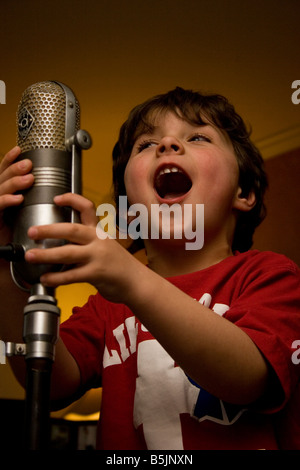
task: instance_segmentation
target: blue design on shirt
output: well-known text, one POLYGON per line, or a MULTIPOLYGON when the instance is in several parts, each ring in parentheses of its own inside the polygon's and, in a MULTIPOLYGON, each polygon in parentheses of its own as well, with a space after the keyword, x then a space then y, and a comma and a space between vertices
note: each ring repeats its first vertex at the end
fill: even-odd
POLYGON ((201 421, 205 420, 209 420, 217 422, 221 424, 228 425, 233 424, 241 415, 245 410, 238 405, 231 404, 219 399, 200 387, 198 384, 189 377, 188 376, 189 381, 200 390, 198 396, 194 409, 193 416, 201 421))

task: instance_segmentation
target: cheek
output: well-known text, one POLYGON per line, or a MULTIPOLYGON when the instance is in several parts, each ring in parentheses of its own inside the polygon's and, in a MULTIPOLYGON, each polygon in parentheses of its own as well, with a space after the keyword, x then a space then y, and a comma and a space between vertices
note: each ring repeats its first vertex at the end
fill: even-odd
POLYGON ((135 203, 134 199, 136 198, 138 199, 139 194, 143 194, 143 183, 147 177, 147 168, 145 163, 141 160, 129 160, 125 170, 124 176, 124 180, 126 191, 127 196, 130 203, 135 203))
POLYGON ((200 174, 200 181, 202 181, 203 189, 206 194, 205 199, 214 203, 225 204, 226 206, 226 201, 231 202, 231 198, 235 195, 238 186, 239 176, 239 172, 238 165, 235 158, 225 158, 224 155, 219 158, 207 160, 201 170, 202 178, 200 174))

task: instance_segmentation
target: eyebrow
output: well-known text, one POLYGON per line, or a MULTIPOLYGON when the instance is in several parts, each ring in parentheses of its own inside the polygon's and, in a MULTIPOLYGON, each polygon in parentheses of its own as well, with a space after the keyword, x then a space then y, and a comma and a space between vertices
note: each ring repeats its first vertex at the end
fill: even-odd
MULTIPOLYGON (((154 126, 149 125, 148 129, 145 129, 141 131, 141 132, 137 134, 134 140, 135 145, 136 141, 144 136, 150 136, 154 135, 159 128, 159 126, 154 126)), ((216 131, 221 133, 221 128, 220 130, 215 126, 209 123, 199 124, 195 123, 195 124, 190 122, 186 120, 184 120, 185 122, 195 128, 211 128, 216 131)))

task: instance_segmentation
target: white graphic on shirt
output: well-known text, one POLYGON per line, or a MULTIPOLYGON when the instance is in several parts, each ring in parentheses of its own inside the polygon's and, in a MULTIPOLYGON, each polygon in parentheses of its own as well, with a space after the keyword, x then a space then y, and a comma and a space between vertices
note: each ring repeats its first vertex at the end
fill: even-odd
MULTIPOLYGON (((215 303, 212 308, 212 310, 216 313, 221 316, 223 316, 228 309, 229 311, 229 306, 225 304, 219 303, 215 303)), ((205 292, 199 300, 199 303, 209 308, 211 304, 212 300, 212 298, 211 294, 205 292)))
POLYGON ((121 323, 118 327, 113 330, 113 334, 117 340, 120 347, 121 354, 119 355, 118 351, 111 349, 109 352, 107 346, 105 346, 104 354, 103 359, 103 368, 114 365, 119 364, 125 361, 128 357, 136 351, 136 342, 138 327, 138 325, 134 316, 126 318, 125 323, 121 323), (126 346, 126 342, 124 334, 125 327, 128 334, 130 345, 128 349, 126 346))
POLYGON ((143 430, 148 449, 162 449, 166 450, 175 449, 183 449, 182 436, 180 418, 181 413, 189 413, 195 404, 199 393, 199 389, 191 384, 187 379, 183 371, 178 367, 174 367, 174 361, 156 340, 146 340, 139 344, 138 351, 138 377, 136 383, 136 389, 134 407, 134 424, 136 428, 143 423, 143 430))
MULTIPOLYGON (((180 415, 186 413, 200 421, 209 420, 222 425, 231 425, 240 417, 244 410, 224 402, 213 396, 201 388, 185 375, 183 370, 175 365, 174 361, 159 343, 154 339, 146 338, 139 343, 137 348, 137 338, 140 327, 140 332, 147 332, 146 328, 137 322, 135 317, 131 316, 112 331, 119 347, 118 350, 105 347, 103 362, 103 367, 120 365, 124 362, 133 354, 137 352, 137 370, 136 389, 134 405, 134 424, 136 428, 143 424, 143 430, 148 449, 160 449, 164 450, 177 449, 183 449, 182 433, 180 415)), ((209 293, 204 293, 198 302, 209 308, 217 314, 222 316, 229 308, 228 304, 216 303, 211 307, 212 297, 209 293)))
POLYGON ((138 376, 136 382, 136 389, 134 405, 134 424, 136 428, 142 424, 145 441, 149 450, 167 450, 174 449, 183 450, 182 432, 180 414, 187 413, 200 422, 207 420, 223 425, 231 425, 238 419, 245 410, 237 406, 226 403, 210 394, 192 382, 180 368, 175 366, 174 361, 156 340, 147 340, 140 343, 138 347, 138 376))

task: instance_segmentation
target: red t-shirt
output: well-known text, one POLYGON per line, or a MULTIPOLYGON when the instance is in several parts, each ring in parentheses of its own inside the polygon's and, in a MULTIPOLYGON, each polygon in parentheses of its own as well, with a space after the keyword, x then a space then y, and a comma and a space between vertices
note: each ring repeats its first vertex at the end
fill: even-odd
POLYGON ((297 421, 293 411, 294 429, 287 425, 287 412, 292 403, 294 409, 300 401, 296 393, 300 370, 300 300, 299 269, 293 262, 281 255, 253 250, 242 254, 238 253, 216 264, 198 272, 170 278, 170 282, 199 302, 236 324, 248 334, 266 358, 277 377, 264 407, 247 409, 224 402, 208 393, 188 377, 125 305, 109 302, 97 294, 90 297, 86 305, 81 308, 76 307, 72 316, 61 327, 61 337, 80 368, 83 387, 89 388, 101 385, 103 389, 98 438, 98 448, 107 450, 130 449, 277 449, 276 420, 280 418, 282 434, 285 440, 285 447, 300 448, 299 416, 297 421), (285 432, 286 428, 293 429, 291 438, 285 432))

